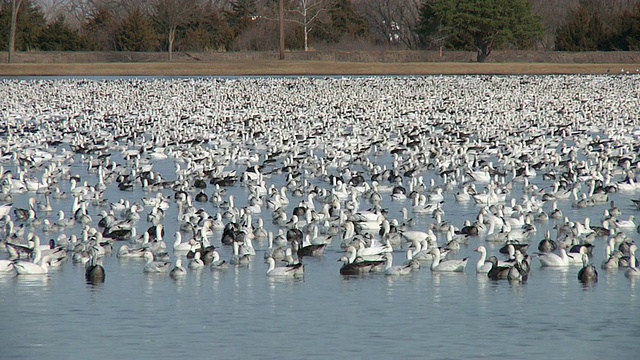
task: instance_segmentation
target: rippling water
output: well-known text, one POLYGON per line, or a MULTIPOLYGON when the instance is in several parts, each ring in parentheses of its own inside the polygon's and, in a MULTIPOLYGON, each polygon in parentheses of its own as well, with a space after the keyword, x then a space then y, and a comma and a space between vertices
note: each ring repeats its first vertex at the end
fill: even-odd
MULTIPOLYGON (((0 276, 0 301, 4 311, 0 326, 0 359, 85 359, 198 357, 213 358, 374 358, 493 359, 502 357, 567 359, 634 358, 640 349, 638 341, 640 313, 638 285, 625 277, 623 271, 606 271, 599 268, 604 256, 604 240, 598 238, 592 262, 597 265, 600 276, 598 284, 586 286, 577 281, 578 265, 561 270, 540 268, 537 259, 527 283, 494 282, 474 272, 478 254, 472 251, 480 244, 487 246, 489 254, 496 254, 500 245, 486 244, 482 237, 473 237, 453 258, 472 257, 464 273, 432 273, 427 266, 405 277, 377 275, 349 278, 339 275, 340 241, 334 241, 323 257, 307 259, 304 279, 278 280, 265 277, 266 264, 262 261, 266 242, 253 243, 259 251, 249 267, 231 267, 225 271, 190 271, 185 278, 174 280, 167 276, 142 273, 143 261, 109 256, 103 260, 107 275, 105 284, 91 285, 84 282, 84 267, 70 262, 44 276, 0 276)), ((480 208, 472 204, 458 204, 448 192, 444 206, 447 221, 458 225, 475 216, 480 208)), ((608 204, 580 210, 571 208, 571 201, 559 201, 559 206, 570 219, 599 219, 608 204)), ((404 202, 392 201, 385 194, 383 203, 392 218, 400 218, 400 208, 411 207, 410 199, 404 202)), ((139 199, 148 194, 137 188, 131 193, 124 193, 110 186, 106 196, 114 201, 119 198, 139 199)), ((637 212, 625 194, 611 194, 623 213, 623 218, 637 212)), ((537 233, 531 241, 533 249, 548 228, 553 231, 556 221, 537 223, 537 233)), ((156 163, 155 168, 170 178, 175 165, 170 159, 156 163)), ((239 185, 229 189, 241 207, 247 196, 246 188, 239 185)), ((166 243, 172 244, 176 223, 166 220, 166 243)), ((32 193, 14 196, 14 207, 25 207, 32 193)), ((416 215, 416 229, 423 229, 434 220, 430 217, 416 215)), ((86 177, 85 165, 77 161, 72 170, 86 177)), ((70 209, 71 199, 54 203, 54 208, 70 209)), ((268 230, 275 231, 266 209, 262 215, 268 230)), ((176 219, 177 210, 174 202, 165 219, 176 219)), ((274 175, 269 181, 281 186, 285 176, 274 175)), ((218 212, 211 202, 201 205, 211 214, 218 212)), ((512 196, 519 199, 522 193, 521 186, 515 184, 512 196)), ((395 264, 404 261, 404 252, 395 252, 395 264)), ((229 259, 230 249, 221 247, 222 259, 229 259)), ((386 156, 375 161, 390 164, 392 158, 386 156)), ((89 210, 95 220, 102 207, 89 210)), ((638 233, 630 230, 627 235, 638 241, 638 233)), ((299 199, 291 197, 288 213, 299 199)), ((137 228, 142 231, 148 226, 143 219, 137 228)), ((212 240, 217 247, 220 237, 219 233, 212 240)), ((426 183, 435 174, 425 174, 426 183)), ((540 187, 550 185, 538 179, 540 187)), ((79 225, 68 233, 81 231, 79 225)), ((53 236, 41 234, 45 240, 53 236)))

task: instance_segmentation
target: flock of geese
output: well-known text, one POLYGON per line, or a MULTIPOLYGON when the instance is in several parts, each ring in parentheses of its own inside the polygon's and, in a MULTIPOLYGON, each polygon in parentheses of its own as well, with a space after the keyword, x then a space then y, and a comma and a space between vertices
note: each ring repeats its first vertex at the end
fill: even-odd
POLYGON ((105 256, 140 259, 140 271, 179 278, 204 269, 219 271, 264 259, 267 277, 300 278, 312 257, 337 258, 336 272, 346 276, 403 276, 418 272, 478 272, 494 280, 527 281, 538 267, 575 268, 575 276, 584 283, 598 282, 598 271, 623 271, 629 279, 639 277, 635 252, 640 225, 635 217, 640 209, 640 78, 633 76, 563 76, 367 78, 252 78, 234 79, 2 80, 0 140, 0 239, 2 243, 0 273, 21 276, 50 274, 68 262, 84 264, 86 281, 99 284, 109 276, 103 262, 105 256), (479 257, 459 257, 460 250, 472 246, 479 257))

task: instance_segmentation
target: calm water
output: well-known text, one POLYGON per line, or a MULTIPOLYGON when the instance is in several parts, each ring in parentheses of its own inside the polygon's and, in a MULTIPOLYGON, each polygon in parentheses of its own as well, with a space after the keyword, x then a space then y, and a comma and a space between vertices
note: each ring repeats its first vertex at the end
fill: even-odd
MULTIPOLYGON (((580 265, 561 270, 540 268, 538 260, 534 259, 532 272, 527 283, 495 282, 475 273, 475 263, 479 255, 473 251, 479 244, 487 246, 489 254, 497 254, 500 245, 486 243, 482 237, 473 237, 453 258, 472 257, 464 274, 431 273, 427 265, 407 277, 368 276, 348 279, 339 275, 340 241, 335 240, 322 258, 305 259, 305 277, 300 280, 276 280, 266 277, 263 254, 267 242, 253 242, 259 253, 249 267, 231 267, 225 271, 190 271, 184 279, 175 280, 166 275, 143 274, 143 260, 124 260, 111 256, 105 257, 106 283, 94 286, 84 283, 84 266, 69 262, 45 276, 0 276, 0 302, 4 310, 0 326, 0 359, 38 359, 187 358, 203 356, 207 358, 363 358, 492 359, 500 357, 569 359, 634 358, 639 354, 640 286, 624 276, 624 271, 604 271, 599 266, 604 257, 604 239, 598 238, 592 261, 600 273, 599 283, 591 286, 582 285, 576 278, 580 265)), ((480 208, 473 204, 456 204, 451 193, 446 193, 444 208, 447 220, 459 226, 467 219, 474 219, 480 208)), ((596 224, 609 204, 578 210, 568 200, 557 202, 568 218, 582 220, 588 215, 596 224)), ((111 185, 105 195, 114 202, 123 196, 134 201, 150 195, 139 189, 124 193, 111 185)), ((167 230, 165 239, 170 249, 176 227, 177 205, 173 202, 164 221, 167 230)), ((411 201, 391 201, 387 193, 382 204, 393 218, 401 219, 400 208, 411 208, 411 201)), ((625 217, 638 213, 625 194, 611 194, 625 217)), ((533 249, 548 228, 552 230, 556 223, 552 219, 547 223, 536 223, 537 233, 531 240, 533 249)), ((170 160, 158 161, 154 168, 170 179, 175 164, 170 160)), ((229 190, 243 207, 249 192, 238 184, 229 190)), ((14 207, 27 207, 28 198, 36 194, 14 195, 14 207)), ((416 229, 423 229, 433 221, 430 215, 416 216, 416 229)), ((72 168, 92 183, 96 180, 85 173, 86 164, 77 161, 72 168)), ((265 209, 261 215, 268 230, 277 231, 270 218, 270 211, 265 209)), ((71 200, 54 201, 54 208, 71 209, 71 200)), ((274 175, 267 182, 282 186, 285 175, 274 175)), ((211 202, 202 205, 211 215, 218 211, 211 202)), ((223 259, 229 259, 231 249, 223 246, 220 250, 223 259)), ((515 184, 512 196, 521 199, 521 185, 515 184)), ((96 222, 98 212, 105 208, 93 207, 89 212, 96 222)), ((143 217, 137 227, 140 233, 149 226, 143 217)), ((404 261, 404 252, 395 252, 395 264, 404 261)), ((374 161, 389 164, 392 158, 386 155, 374 161)), ((290 197, 289 212, 301 198, 290 197)), ((640 238, 634 230, 626 233, 637 242, 640 238)), ((64 232, 80 235, 81 227, 64 232)), ((217 246, 220 238, 219 232, 211 241, 217 246)), ((425 183, 436 175, 425 173, 425 183)), ((538 179, 540 188, 550 185, 538 179)), ((44 240, 55 236, 40 233, 44 240)), ((56 212, 46 218, 56 219, 56 212)))

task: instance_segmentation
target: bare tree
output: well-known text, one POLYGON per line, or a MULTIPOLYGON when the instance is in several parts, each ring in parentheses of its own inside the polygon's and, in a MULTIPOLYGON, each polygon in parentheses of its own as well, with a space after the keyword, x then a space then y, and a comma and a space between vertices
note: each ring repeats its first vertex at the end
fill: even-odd
POLYGON ((15 49, 15 42, 17 22, 17 17, 22 0, 12 0, 12 7, 9 38, 8 61, 8 63, 12 63, 13 61, 15 49))
MULTIPOLYGON (((75 22, 73 25, 79 26, 84 23, 90 18, 96 15, 97 12, 106 9, 117 18, 121 19, 134 9, 138 8, 143 12, 147 14, 151 13, 152 8, 152 4, 151 0, 58 0, 63 2, 61 6, 64 10, 65 14, 71 15, 67 19, 75 22)), ((57 0, 48 0, 52 2, 57 0)))
POLYGON ((293 9, 287 10, 287 14, 293 14, 293 17, 289 16, 288 21, 301 25, 303 27, 304 39, 304 49, 305 53, 309 49, 308 42, 308 36, 318 22, 320 15, 326 12, 329 8, 329 4, 328 0, 297 0, 298 7, 293 9))
POLYGON ((198 7, 197 0, 156 0, 154 7, 154 13, 155 19, 159 26, 164 31, 167 36, 168 46, 168 60, 171 61, 177 28, 181 25, 186 23, 191 20, 196 13, 198 7))
POLYGON ((413 49, 417 48, 419 41, 415 30, 419 21, 421 0, 354 0, 354 4, 358 11, 367 21, 370 25, 371 33, 376 39, 378 43, 413 49))
POLYGON ((37 0, 32 2, 39 6, 42 11, 44 16, 47 21, 51 21, 55 19, 60 15, 66 15, 66 4, 68 0, 37 0))

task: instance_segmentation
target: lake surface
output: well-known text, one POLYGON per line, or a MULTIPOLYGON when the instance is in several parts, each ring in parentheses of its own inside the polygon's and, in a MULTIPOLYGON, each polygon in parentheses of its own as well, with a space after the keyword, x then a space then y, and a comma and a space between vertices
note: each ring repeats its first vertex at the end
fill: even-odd
MULTIPOLYGON (((106 282, 95 285, 85 283, 84 266, 70 261, 42 276, 0 275, 0 302, 5 310, 0 324, 0 359, 9 359, 218 358, 275 358, 284 359, 357 358, 495 359, 500 357, 570 359, 635 358, 640 351, 640 283, 624 276, 625 269, 609 271, 599 268, 604 259, 606 238, 597 238, 591 262, 597 266, 600 277, 596 284, 584 285, 576 278, 581 265, 560 269, 542 268, 536 258, 527 282, 491 281, 485 274, 475 274, 476 246, 485 245, 489 254, 497 254, 502 244, 487 243, 482 236, 471 237, 451 258, 471 257, 464 273, 433 273, 428 264, 407 276, 370 275, 358 277, 341 277, 339 258, 344 254, 338 235, 321 258, 304 258, 305 274, 303 279, 275 279, 265 276, 267 265, 262 261, 267 241, 253 241, 258 253, 248 267, 229 267, 225 272, 208 269, 189 271, 186 277, 175 280, 165 274, 143 274, 144 260, 103 257, 106 282)), ((598 112, 618 105, 600 106, 603 102, 632 104, 617 111, 618 116, 632 119, 627 133, 638 141, 638 89, 639 77, 549 77, 551 82, 595 88, 601 98, 593 101, 594 117, 606 118, 612 115, 598 112), (627 100, 619 100, 620 93, 631 94, 627 100), (635 105, 636 113, 626 112, 635 105)), ((352 86, 364 91, 352 99, 367 98, 360 79, 337 79, 302 79, 301 91, 318 97, 309 97, 309 113, 297 115, 305 119, 327 104, 317 106, 332 88, 338 97, 352 86)), ((40 100, 37 81, 3 80, 2 91, 23 91, 2 102, 5 120, 18 114, 27 117, 45 112, 14 101, 31 98, 40 100)), ((456 189, 444 193, 444 219, 459 227, 468 219, 474 220, 482 206, 454 201, 456 189)), ((435 221, 431 215, 412 214, 412 200, 394 201, 384 193, 382 205, 388 212, 388 218, 403 221, 400 209, 409 208, 409 216, 417 221, 413 230, 424 230, 435 221)), ((572 207, 573 199, 557 201, 557 205, 571 221, 583 221, 587 216, 598 225, 609 202, 584 209, 572 207)), ((639 199, 640 190, 608 194, 622 212, 621 220, 640 213, 629 199, 639 199)), ((154 195, 137 186, 131 192, 119 191, 116 183, 110 183, 103 196, 111 203, 123 198, 133 201, 154 195)), ((178 208, 173 200, 165 215, 166 241, 170 252, 177 226, 178 208)), ((260 114, 260 109, 243 110, 242 104, 222 101, 223 95, 242 96, 232 91, 218 89, 210 94, 223 103, 228 113, 260 114)), ((432 91, 471 101, 485 101, 463 89, 439 88, 434 78, 426 78, 432 91)), ((530 240, 532 254, 548 228, 555 237, 555 226, 565 221, 552 219, 547 222, 535 222, 537 232, 530 240)), ((93 185, 97 175, 87 172, 87 163, 76 153, 70 171, 93 185)), ((165 180, 175 180, 175 159, 149 161, 165 180)), ((295 92, 290 83, 256 79, 274 87, 273 92, 263 96, 274 102, 289 91, 295 92)), ((164 79, 155 96, 171 96, 178 85, 191 89, 186 80, 164 79)), ((535 81, 535 77, 487 77, 483 79, 456 77, 475 86, 485 81, 512 84, 514 79, 535 81)), ((238 207, 246 206, 249 192, 241 181, 226 190, 236 198, 238 207)), ((388 151, 364 154, 368 159, 382 166, 392 167, 395 159, 388 151)), ((26 208, 30 197, 43 201, 44 195, 31 192, 13 195, 13 208, 26 208)), ((145 112, 143 97, 138 91, 150 79, 142 79, 137 86, 124 87, 123 94, 141 101, 140 113, 145 112)), ((277 233, 278 227, 271 222, 271 210, 265 208, 252 219, 263 218, 267 230, 277 233)), ((442 184, 442 178, 434 171, 425 170, 416 175, 423 176, 425 184, 442 184)), ((210 238, 225 260, 231 256, 231 247, 220 245, 220 231, 210 238)), ((286 174, 272 173, 265 180, 279 188, 286 185, 286 174)), ((74 201, 70 198, 62 200, 52 199, 52 207, 69 212, 74 201)), ((375 110, 394 122, 406 108, 375 110)), ((100 99, 95 94, 71 101, 95 108, 100 99)), ((530 181, 541 189, 549 189, 553 182, 538 175, 530 181)), ((508 198, 522 199, 524 184, 516 181, 508 198)), ((108 203, 88 208, 95 226, 100 211, 109 209, 108 203)), ((4 169, 17 173, 20 166, 8 158, 3 158, 4 169)), ((394 252, 394 265, 404 262, 406 245, 394 252)), ((213 215, 221 210, 209 202, 195 205, 213 215)), ((67 79, 61 88, 75 95, 84 93, 81 86, 71 88, 67 79)), ((330 190, 333 185, 307 175, 311 184, 330 190)), ((265 102, 261 116, 268 117, 280 110, 265 102)), ((543 94, 519 90, 523 103, 543 94)), ((148 206, 136 227, 141 234, 150 224, 145 221, 148 206)), ((288 216, 302 198, 289 195, 288 216)), ((59 235, 30 229, 45 241, 59 235)), ((229 164, 225 169, 243 173, 247 165, 229 164)), ((634 228, 623 232, 637 243, 640 235, 634 228)), ((60 232, 82 236, 81 225, 60 232)), ((597 128, 585 128, 586 134, 608 136, 597 128)), ((116 150, 111 154, 116 162, 127 164, 116 150)), ((261 155, 267 150, 254 145, 245 145, 261 155)), ((216 79, 198 79, 214 89, 216 79)), ((57 212, 38 215, 56 221, 57 212)), ((29 175, 39 178, 42 168, 32 169, 29 175)), ((417 110, 421 105, 414 99, 405 101, 417 110)), ((370 96, 384 96, 385 91, 373 89, 370 96)), ((322 157, 328 149, 317 146, 315 152, 322 157)), ((60 180, 59 187, 67 190, 70 182, 60 180)), ((187 104, 198 100, 188 95, 183 95, 187 104)), ((438 234, 438 244, 445 245, 444 234, 438 234)), ((498 100, 497 106, 507 106, 509 99, 498 100)), ((173 198, 174 191, 166 188, 162 193, 173 198)), ((551 202, 544 203, 544 211, 551 212, 551 202)), ((352 168, 363 172, 362 165, 352 163, 352 168)), ((56 87, 55 80, 40 86, 56 87)), ((526 116, 537 113, 533 104, 526 116)), ((55 109, 54 113, 65 113, 64 107, 55 109)), ((5 144, 14 141, 3 134, 5 144)), ((99 84, 82 86, 100 89, 99 84)), ((418 96, 427 90, 420 85, 418 96)), ((579 159, 588 159, 581 151, 579 159)))

